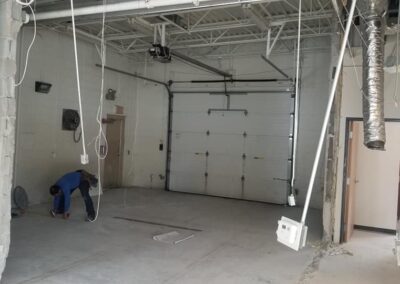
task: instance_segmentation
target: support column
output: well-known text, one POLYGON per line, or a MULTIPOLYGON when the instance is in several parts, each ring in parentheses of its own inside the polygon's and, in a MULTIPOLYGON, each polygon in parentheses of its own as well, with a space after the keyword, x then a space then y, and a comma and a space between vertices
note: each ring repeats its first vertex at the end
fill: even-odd
POLYGON ((10 235, 11 195, 13 169, 15 146, 15 124, 16 116, 15 83, 16 65, 17 35, 22 23, 21 20, 21 7, 13 0, 0 1, 0 278, 5 266, 5 261, 9 251, 10 235))
MULTIPOLYGON (((342 82, 343 70, 338 82, 334 103, 331 113, 329 125, 326 137, 325 168, 325 173, 323 205, 323 219, 324 239, 329 242, 333 241, 335 222, 335 217, 336 193, 337 189, 336 186, 338 163, 339 138, 340 132, 340 118, 342 94, 342 82)), ((332 19, 336 32, 331 36, 331 74, 336 67, 337 58, 338 56, 340 43, 343 38, 343 31, 336 15, 332 19)), ((341 12, 342 5, 338 4, 341 12)))

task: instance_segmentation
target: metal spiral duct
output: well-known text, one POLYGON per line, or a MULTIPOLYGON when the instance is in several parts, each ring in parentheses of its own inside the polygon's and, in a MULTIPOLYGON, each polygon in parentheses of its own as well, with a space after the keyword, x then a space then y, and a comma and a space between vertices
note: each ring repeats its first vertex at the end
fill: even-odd
POLYGON ((385 15, 388 5, 387 0, 359 0, 358 7, 361 14, 361 24, 363 40, 363 107, 364 129, 364 144, 371 149, 384 150, 386 140, 384 114, 384 38, 385 20, 385 15))

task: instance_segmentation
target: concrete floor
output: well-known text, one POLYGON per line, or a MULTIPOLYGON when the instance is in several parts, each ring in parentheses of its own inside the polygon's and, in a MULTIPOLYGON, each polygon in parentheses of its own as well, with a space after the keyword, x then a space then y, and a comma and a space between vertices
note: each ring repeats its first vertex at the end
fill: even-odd
POLYGON ((306 283, 314 284, 318 284, 322 283, 327 284, 345 283, 358 284, 374 284, 379 283, 392 284, 396 284, 400 283, 400 268, 396 264, 396 258, 393 251, 395 237, 387 234, 355 230, 352 239, 347 243, 338 248, 329 249, 319 263, 319 267, 316 271, 306 283))
MULTIPOLYGON (((315 249, 309 246, 299 254, 277 243, 275 232, 278 220, 282 215, 299 218, 301 212, 301 208, 288 208, 260 203, 192 195, 145 189, 109 190, 103 195, 99 221, 95 223, 83 222, 83 204, 80 198, 72 200, 72 215, 70 220, 54 219, 48 215, 48 205, 33 206, 26 215, 12 220, 12 239, 11 248, 2 282, 6 284, 19 283, 152 283, 296 283, 311 260, 315 249), (112 218, 117 216, 198 229, 202 232, 194 232, 195 237, 176 245, 161 243, 152 239, 154 234, 168 232, 175 229, 165 226, 112 218)), ((310 242, 319 240, 321 234, 320 211, 310 210, 310 242)), ((177 230, 182 233, 192 233, 191 231, 177 230)))
POLYGON ((400 268, 396 267, 395 260, 392 250, 394 246, 393 236, 388 235, 356 231, 352 240, 345 245, 321 250, 319 239, 321 234, 320 211, 310 210, 308 246, 299 253, 293 251, 277 243, 275 233, 277 220, 283 215, 293 218, 300 218, 301 208, 288 208, 266 204, 135 188, 108 191, 103 195, 100 218, 96 223, 84 222, 83 202, 80 198, 74 199, 71 220, 52 219, 47 213, 48 205, 33 206, 25 216, 12 220, 12 241, 10 253, 1 284, 24 283, 138 283, 142 284, 173 283, 280 283, 332 284, 337 283, 361 284, 376 283, 400 283, 400 268), (194 233, 195 237, 176 245, 161 243, 152 239, 153 235, 173 230, 186 234, 194 233), (166 225, 178 226, 202 230, 196 231, 172 228, 166 225), (113 217, 124 217, 132 220, 117 219, 113 217))

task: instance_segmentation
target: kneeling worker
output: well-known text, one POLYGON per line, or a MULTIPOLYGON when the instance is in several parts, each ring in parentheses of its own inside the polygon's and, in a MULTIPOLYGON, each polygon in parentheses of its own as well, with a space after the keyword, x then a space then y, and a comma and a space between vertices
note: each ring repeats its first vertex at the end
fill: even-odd
POLYGON ((50 187, 50 194, 54 196, 53 205, 53 209, 50 210, 50 214, 54 217, 58 214, 63 214, 63 219, 68 219, 70 215, 69 211, 70 207, 70 201, 72 193, 78 188, 79 188, 85 203, 87 216, 87 221, 93 222, 95 218, 96 214, 94 209, 92 200, 89 194, 89 190, 91 186, 96 187, 98 182, 97 178, 93 175, 83 170, 79 170, 77 171, 68 173, 61 177, 55 184, 50 187))

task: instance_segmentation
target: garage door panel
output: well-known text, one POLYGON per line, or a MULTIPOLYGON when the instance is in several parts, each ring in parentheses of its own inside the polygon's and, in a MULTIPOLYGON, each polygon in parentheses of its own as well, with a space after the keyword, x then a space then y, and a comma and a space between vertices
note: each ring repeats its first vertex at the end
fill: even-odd
POLYGON ((269 136, 247 136, 245 146, 246 155, 247 155, 253 158, 257 158, 258 157, 264 159, 276 159, 280 158, 287 161, 289 149, 289 144, 290 142, 287 136, 282 137, 278 136, 273 136, 267 135, 269 136))
POLYGON ((235 156, 231 155, 227 155, 217 154, 210 153, 207 164, 207 171, 209 174, 228 175, 232 175, 236 176, 236 175, 240 178, 242 175, 243 158, 239 155, 235 156))
POLYGON ((205 172, 206 167, 205 156, 200 156, 193 153, 174 153, 170 156, 174 163, 171 163, 171 171, 199 173, 204 174, 205 172))
POLYGON ((291 122, 289 114, 266 114, 264 115, 252 114, 249 112, 248 118, 245 122, 245 128, 249 135, 250 134, 257 135, 284 136, 288 137, 289 135, 288 129, 290 129, 290 124, 291 122))
POLYGON ((207 143, 208 137, 204 133, 184 132, 173 132, 172 135, 173 142, 171 147, 173 153, 177 153, 181 152, 188 153, 205 153, 207 150, 207 143))
POLYGON ((173 190, 182 192, 199 193, 205 193, 205 178, 203 173, 202 175, 199 173, 189 172, 181 171, 183 172, 177 171, 171 171, 170 176, 170 186, 173 190))
POLYGON ((257 94, 239 95, 231 96, 231 108, 243 108, 251 110, 252 113, 261 113, 282 114, 286 114, 290 112, 291 105, 290 102, 290 94, 286 93, 281 94, 257 94))
POLYGON ((249 200, 255 200, 267 202, 280 204, 284 204, 286 199, 287 191, 287 185, 285 182, 277 181, 273 181, 267 180, 260 178, 253 178, 249 179, 247 177, 245 181, 243 198, 249 200))
POLYGON ((242 198, 242 185, 241 178, 235 175, 219 175, 214 173, 210 173, 207 179, 207 194, 215 196, 218 196, 234 198, 242 198))
POLYGON ((209 123, 208 128, 211 133, 220 133, 239 134, 243 134, 246 128, 246 117, 244 113, 238 112, 212 112, 209 116, 209 123))
POLYGON ((219 134, 209 134, 207 142, 207 151, 211 154, 209 155, 216 154, 233 154, 238 156, 242 156, 244 148, 244 142, 243 135, 219 134))
POLYGON ((191 94, 174 94, 174 112, 181 112, 179 111, 188 112, 203 112, 207 113, 208 109, 213 108, 221 108, 225 106, 225 101, 226 99, 222 96, 218 96, 206 94, 197 94, 199 93, 194 94, 190 93, 191 94))
POLYGON ((288 161, 290 146, 289 138, 291 123, 290 112, 291 104, 289 95, 267 94, 250 94, 231 96, 230 107, 237 109, 246 109, 248 113, 229 111, 213 111, 209 113, 207 109, 226 108, 226 97, 222 96, 206 94, 195 94, 174 96, 174 103, 171 163, 170 189, 180 191, 277 203, 281 204, 286 202, 287 182, 274 179, 288 179, 288 161))
POLYGON ((262 160, 246 159, 245 168, 245 174, 246 178, 249 177, 253 178, 257 177, 261 177, 267 180, 273 180, 274 178, 285 179, 287 176, 288 165, 287 160, 262 160))

